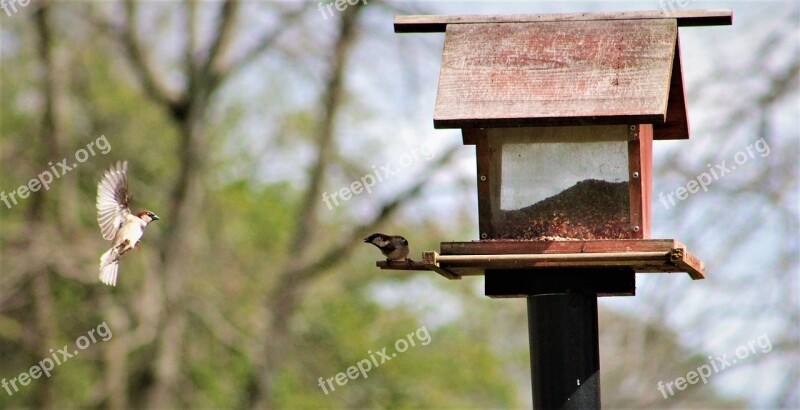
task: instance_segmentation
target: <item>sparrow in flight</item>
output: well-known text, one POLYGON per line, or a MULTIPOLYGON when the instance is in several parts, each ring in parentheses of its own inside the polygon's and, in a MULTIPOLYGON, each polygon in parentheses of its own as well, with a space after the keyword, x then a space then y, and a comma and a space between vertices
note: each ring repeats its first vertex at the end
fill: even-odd
POLYGON ((391 236, 379 233, 375 233, 364 239, 364 242, 373 244, 374 245, 381 250, 382 254, 387 257, 387 260, 408 260, 409 249, 408 242, 403 236, 391 236))
POLYGON ((112 241, 112 247, 100 257, 100 282, 115 287, 119 268, 119 259, 132 250, 139 249, 141 238, 147 225, 151 222, 160 218, 152 212, 145 209, 133 215, 129 208, 130 196, 128 192, 128 162, 124 161, 111 166, 105 173, 98 185, 96 204, 98 212, 98 222, 104 239, 112 241))

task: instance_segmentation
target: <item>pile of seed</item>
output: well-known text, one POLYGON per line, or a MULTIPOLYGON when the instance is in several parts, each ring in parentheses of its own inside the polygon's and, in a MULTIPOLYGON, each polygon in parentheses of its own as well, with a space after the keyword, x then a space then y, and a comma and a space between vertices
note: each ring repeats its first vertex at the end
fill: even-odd
POLYGON ((494 230, 500 234, 497 239, 512 239, 545 240, 553 241, 583 239, 624 239, 631 238, 630 220, 629 189, 628 181, 616 183, 593 179, 586 179, 558 194, 527 207, 511 211, 501 211, 501 220, 494 230))

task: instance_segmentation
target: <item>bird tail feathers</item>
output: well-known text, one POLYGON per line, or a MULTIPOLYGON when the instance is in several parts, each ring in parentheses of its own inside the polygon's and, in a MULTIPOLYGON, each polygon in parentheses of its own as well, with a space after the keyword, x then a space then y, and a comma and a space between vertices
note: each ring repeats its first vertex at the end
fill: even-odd
POLYGON ((116 284, 119 266, 119 256, 115 248, 111 248, 100 257, 100 273, 99 278, 102 283, 111 286, 115 286, 116 284))

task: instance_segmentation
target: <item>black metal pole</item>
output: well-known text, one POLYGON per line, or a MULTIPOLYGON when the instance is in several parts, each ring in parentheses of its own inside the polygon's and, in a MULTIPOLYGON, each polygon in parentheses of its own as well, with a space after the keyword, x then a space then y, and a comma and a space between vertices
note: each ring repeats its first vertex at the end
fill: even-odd
POLYGON ((533 401, 535 409, 599 409, 601 405, 600 398, 600 378, 597 303, 597 294, 551 294, 528 296, 528 322, 529 329, 533 401))

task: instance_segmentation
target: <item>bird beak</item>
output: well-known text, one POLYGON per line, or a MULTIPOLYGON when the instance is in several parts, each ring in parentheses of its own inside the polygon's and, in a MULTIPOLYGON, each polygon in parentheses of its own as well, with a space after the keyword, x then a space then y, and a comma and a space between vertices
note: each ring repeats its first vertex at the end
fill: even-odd
POLYGON ((157 215, 153 214, 152 219, 154 220, 158 220, 160 219, 157 215))

